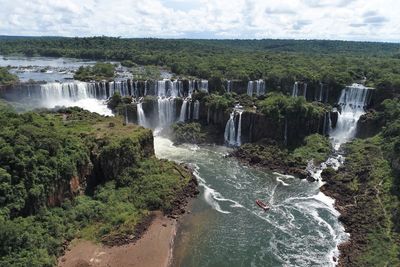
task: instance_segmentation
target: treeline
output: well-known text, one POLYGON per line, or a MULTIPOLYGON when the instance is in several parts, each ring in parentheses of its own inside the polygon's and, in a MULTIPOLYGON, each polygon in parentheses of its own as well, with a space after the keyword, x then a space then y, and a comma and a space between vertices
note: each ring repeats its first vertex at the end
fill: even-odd
POLYGON ((155 65, 168 67, 173 72, 179 75, 209 79, 216 77, 231 79, 252 80, 261 78, 268 79, 288 79, 322 81, 328 83, 334 81, 339 84, 346 84, 366 78, 367 85, 388 88, 400 88, 400 44, 337 41, 297 40, 197 40, 139 39, 127 39, 104 37, 78 38, 10 38, 3 37, 0 41, 0 54, 6 55, 19 54, 30 56, 68 57, 99 60, 113 60, 124 61, 128 60, 141 65, 155 65))

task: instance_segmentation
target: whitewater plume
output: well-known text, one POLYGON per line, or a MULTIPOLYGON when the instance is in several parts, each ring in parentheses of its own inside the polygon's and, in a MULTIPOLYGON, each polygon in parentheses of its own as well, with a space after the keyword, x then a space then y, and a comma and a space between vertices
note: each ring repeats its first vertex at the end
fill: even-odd
POLYGON ((239 120, 238 124, 237 137, 236 144, 237 146, 241 146, 241 135, 242 115, 243 111, 238 111, 239 115, 239 120))

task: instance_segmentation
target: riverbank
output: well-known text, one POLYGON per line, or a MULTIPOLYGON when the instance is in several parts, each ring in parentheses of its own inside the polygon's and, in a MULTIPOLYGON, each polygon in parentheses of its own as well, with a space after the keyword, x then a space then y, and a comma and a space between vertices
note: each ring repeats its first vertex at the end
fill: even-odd
POLYGON ((177 221, 166 217, 160 212, 154 212, 152 221, 143 235, 137 242, 124 245, 111 247, 85 240, 74 240, 68 248, 64 256, 59 259, 58 264, 59 267, 91 266, 129 266, 134 267, 138 266, 159 267, 167 267, 171 257, 173 242, 176 233, 177 221))
MULTIPOLYGON (((102 243, 95 243, 91 241, 80 239, 73 240, 68 247, 65 254, 58 259, 58 267, 93 266, 132 266, 130 267, 140 266, 157 267, 168 266, 171 260, 174 240, 180 216, 186 213, 189 201, 196 196, 199 192, 197 188, 198 184, 194 175, 184 188, 176 194, 175 200, 171 204, 171 208, 165 212, 159 211, 152 212, 140 223, 136 226, 134 235, 124 236, 119 236, 110 240, 105 238, 102 243)), ((183 166, 186 170, 190 171, 188 167, 183 166)), ((177 167, 176 171, 180 171, 177 167)))
POLYGON ((397 229, 399 224, 396 213, 399 207, 398 195, 396 195, 396 172, 393 171, 391 163, 386 158, 386 152, 382 148, 382 139, 377 136, 372 138, 363 140, 355 140, 345 145, 346 155, 346 163, 337 171, 326 169, 322 174, 324 185, 320 188, 323 193, 335 199, 335 207, 340 213, 339 220, 343 225, 346 232, 351 235, 349 240, 339 245, 340 255, 338 261, 338 266, 354 267, 359 266, 399 266, 399 260, 398 255, 400 239, 397 229))

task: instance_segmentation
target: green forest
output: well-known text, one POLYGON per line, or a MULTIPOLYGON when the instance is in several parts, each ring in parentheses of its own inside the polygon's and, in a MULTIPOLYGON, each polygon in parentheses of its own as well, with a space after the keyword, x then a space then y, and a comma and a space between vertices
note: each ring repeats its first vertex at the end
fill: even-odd
POLYGON ((82 238, 104 243, 115 244, 127 236, 138 238, 135 228, 154 210, 170 211, 176 194, 186 186, 192 175, 180 165, 155 158, 151 131, 134 125, 125 126, 120 118, 108 118, 76 108, 63 109, 56 111, 42 111, 17 114, 9 104, 0 101, 0 191, 0 266, 54 266, 57 258, 62 254, 68 242, 75 238, 82 238))
POLYGON ((129 67, 135 64, 164 66, 179 76, 193 76, 206 79, 219 78, 247 80, 252 80, 261 78, 273 81, 289 79, 319 81, 344 85, 366 78, 367 85, 387 88, 400 87, 400 45, 387 43, 336 41, 298 40, 194 40, 180 39, 129 39, 105 37, 77 38, 45 37, 23 38, 2 37, 0 41, 0 55, 13 55, 63 57, 110 61, 111 60, 124 61, 129 67))

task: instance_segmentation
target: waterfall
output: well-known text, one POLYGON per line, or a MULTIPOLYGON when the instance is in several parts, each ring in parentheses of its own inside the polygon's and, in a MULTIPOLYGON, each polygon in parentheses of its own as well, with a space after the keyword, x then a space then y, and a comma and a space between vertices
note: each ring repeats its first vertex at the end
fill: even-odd
POLYGON ((148 83, 146 79, 145 84, 144 96, 148 95, 147 94, 148 88, 148 83))
POLYGON ((241 146, 241 131, 242 119, 242 115, 243 111, 238 111, 239 115, 239 120, 238 124, 237 137, 236 144, 237 146, 241 146))
POLYGON ((256 92, 257 96, 264 95, 265 93, 265 84, 264 80, 260 80, 262 79, 256 81, 256 92))
POLYGON ((235 112, 233 111, 230 115, 230 117, 226 125, 224 134, 224 138, 226 143, 231 146, 235 146, 236 145, 235 132, 235 123, 234 118, 235 112))
POLYGON ((124 117, 125 115, 125 124, 127 125, 129 123, 128 119, 127 106, 126 104, 124 107, 125 113, 124 117))
POLYGON ((248 83, 247 90, 247 95, 251 96, 253 95, 254 83, 253 81, 249 81, 248 83))
POLYGON ((171 98, 158 97, 158 103, 159 127, 162 128, 170 126, 175 120, 175 99, 171 98))
POLYGON ((194 103, 193 118, 195 120, 199 120, 199 112, 200 104, 198 100, 197 99, 194 103))
POLYGON ((188 97, 191 97, 194 91, 194 81, 192 80, 187 81, 189 82, 188 95, 188 97))
POLYGON ((188 101, 189 100, 185 99, 182 104, 181 110, 180 113, 179 121, 181 122, 185 122, 186 121, 187 109, 188 105, 188 101))
POLYGON ((191 117, 191 106, 192 102, 190 99, 189 102, 188 115, 187 119, 189 120, 193 119, 191 117))
POLYGON ((366 102, 369 90, 370 89, 358 84, 354 84, 349 86, 342 90, 338 103, 342 110, 339 112, 338 119, 336 126, 330 133, 330 135, 333 139, 335 147, 339 148, 342 143, 346 142, 355 136, 357 123, 361 115, 365 114, 364 108, 367 103, 366 102))
POLYGON ((293 86, 292 93, 292 97, 296 97, 298 94, 298 82, 296 81, 293 86))
POLYGON ((157 87, 156 85, 157 92, 157 96, 159 97, 163 97, 167 96, 167 90, 166 92, 167 86, 166 84, 167 80, 165 79, 163 80, 161 80, 157 81, 157 87))
POLYGON ((228 80, 227 83, 227 92, 230 93, 232 92, 232 84, 231 80, 228 80))
POLYGON ((199 90, 204 91, 208 93, 208 80, 201 80, 200 82, 200 86, 199 90))
POLYGON ((304 83, 303 86, 303 95, 306 100, 307 90, 307 83, 304 83))
POLYGON ((142 107, 142 103, 137 103, 137 111, 138 123, 139 125, 144 127, 148 127, 147 121, 145 115, 145 114, 142 107))

